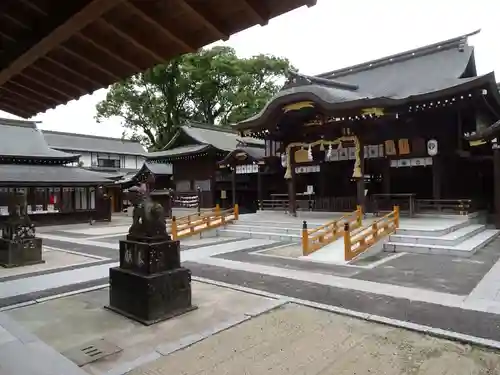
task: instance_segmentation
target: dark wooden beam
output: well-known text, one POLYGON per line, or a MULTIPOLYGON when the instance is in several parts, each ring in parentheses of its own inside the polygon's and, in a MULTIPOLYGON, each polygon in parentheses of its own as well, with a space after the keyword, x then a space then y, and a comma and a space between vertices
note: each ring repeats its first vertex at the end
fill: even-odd
MULTIPOLYGON (((65 54, 70 55, 74 58, 81 61, 86 65, 98 70, 103 73, 113 81, 119 81, 121 78, 109 69, 82 55, 60 44, 57 48, 65 54)), ((99 81, 101 85, 104 83, 99 81)))
POLYGON ((112 31, 106 28, 102 24, 95 22, 82 30, 78 35, 92 41, 92 42, 101 46, 103 50, 105 49, 116 58, 128 62, 129 65, 133 65, 138 68, 136 71, 142 71, 146 70, 155 64, 157 60, 148 54, 131 47, 129 42, 121 38, 113 38, 112 31))
POLYGON ((60 84, 70 88, 81 95, 85 95, 88 91, 83 87, 76 84, 74 80, 70 79, 65 79, 63 75, 59 74, 51 74, 48 70, 39 68, 34 64, 28 68, 23 71, 23 75, 32 73, 30 71, 36 72, 38 75, 46 77, 45 80, 52 80, 57 82, 60 84))
POLYGON ((37 107, 41 110, 47 107, 47 105, 51 105, 50 103, 48 104, 42 101, 37 100, 29 95, 24 93, 24 95, 17 90, 9 89, 8 85, 0 87, 0 98, 6 95, 1 92, 7 93, 7 95, 15 97, 18 102, 22 105, 26 105, 28 107, 37 107))
POLYGON ((2 110, 6 112, 26 119, 32 116, 27 112, 17 107, 14 107, 6 103, 0 99, 0 110, 2 110))
POLYGON ((214 24, 214 21, 210 20, 202 11, 195 9, 192 5, 188 4, 185 0, 178 0, 178 3, 184 11, 196 17, 200 23, 201 23, 207 28, 215 35, 217 39, 228 40, 229 36, 227 33, 223 32, 221 27, 214 24))
POLYGON ((251 14, 255 21, 262 26, 267 25, 268 21, 269 21, 270 15, 269 11, 264 8, 262 3, 258 4, 253 0, 240 0, 241 3, 246 11, 251 14))
MULTIPOLYGON (((58 76, 50 74, 46 70, 38 69, 33 64, 30 68, 37 70, 37 74, 39 74, 47 76, 51 79, 57 81, 62 85, 66 86, 66 90, 70 92, 76 90, 78 94, 72 96, 78 96, 88 94, 89 90, 76 85, 70 82, 74 80, 65 80, 58 76)), ((34 11, 40 15, 46 17, 49 15, 47 11, 41 8, 32 1, 28 0, 17 0, 26 7, 34 11)), ((83 35, 76 34, 73 38, 77 37, 84 40, 88 43, 93 43, 97 49, 101 47, 97 45, 91 40, 86 39, 83 35)), ((131 66, 132 69, 138 69, 134 66, 131 66)), ((105 48, 103 52, 107 52, 105 48)))
POLYGON ((161 34, 166 38, 175 42, 178 46, 182 48, 184 52, 193 52, 197 50, 190 45, 183 39, 167 28, 154 19, 155 18, 144 10, 140 9, 135 5, 130 2, 125 2, 126 7, 132 12, 155 29, 155 30, 161 34))
POLYGON ((75 35, 67 42, 59 47, 63 48, 67 53, 71 53, 87 64, 94 66, 97 69, 99 69, 111 77, 116 81, 121 79, 121 77, 125 77, 133 75, 137 70, 134 69, 137 67, 132 67, 127 64, 103 51, 99 48, 97 48, 92 44, 75 35))
POLYGON ((51 72, 51 74, 60 74, 67 79, 73 80, 75 83, 89 91, 93 90, 97 87, 100 87, 100 83, 87 75, 85 75, 73 69, 69 66, 62 64, 56 60, 53 59, 48 56, 44 56, 44 57, 38 60, 35 65, 48 72, 51 72), (66 73, 71 75, 66 76, 66 73))
POLYGON ((62 83, 59 80, 48 77, 45 73, 41 73, 31 67, 25 69, 19 76, 25 77, 27 79, 45 87, 46 89, 54 91, 64 96, 69 100, 71 100, 76 96, 82 95, 80 89, 75 89, 73 86, 62 83))
MULTIPOLYGON (((55 47, 68 39, 76 32, 80 30, 100 16, 124 0, 92 0, 78 12, 50 32, 37 43, 32 46, 12 60, 7 67, 4 67, 0 72, 0 85, 1 85, 43 56, 55 47)), ((67 4, 72 2, 63 2, 67 4)))
POLYGON ((123 31, 109 22, 105 21, 101 19, 96 22, 109 30, 116 35, 120 37, 128 42, 136 48, 139 49, 148 54, 155 59, 157 63, 163 63, 165 60, 159 53, 145 46, 142 42, 137 40, 128 33, 123 31))
POLYGON ((132 74, 138 71, 141 71, 142 69, 127 59, 122 58, 118 53, 110 51, 109 47, 105 47, 101 42, 98 42, 91 38, 87 38, 83 33, 79 33, 74 36, 74 38, 80 39, 91 45, 96 49, 100 51, 119 63, 128 67, 132 72, 132 74))
POLYGON ((17 100, 11 95, 10 95, 5 91, 0 91, 0 102, 9 106, 9 107, 17 109, 26 113, 37 113, 43 110, 42 108, 44 108, 37 105, 27 104, 26 101, 22 101, 17 100))
POLYGON ((71 100, 69 95, 60 93, 55 90, 48 88, 41 84, 33 80, 28 78, 21 75, 17 75, 8 81, 25 88, 39 95, 41 95, 57 103, 66 101, 71 100))
POLYGON ((52 107, 61 103, 54 99, 42 94, 37 91, 23 85, 13 80, 10 80, 2 85, 2 88, 14 93, 18 92, 22 95, 27 98, 35 98, 38 102, 42 103, 46 106, 52 107))

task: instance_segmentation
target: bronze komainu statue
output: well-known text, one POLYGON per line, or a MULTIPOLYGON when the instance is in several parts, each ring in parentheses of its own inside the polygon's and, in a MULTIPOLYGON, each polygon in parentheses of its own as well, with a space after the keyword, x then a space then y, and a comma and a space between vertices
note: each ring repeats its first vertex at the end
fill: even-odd
POLYGON ((170 238, 166 229, 166 221, 164 211, 162 205, 153 201, 147 192, 138 187, 133 187, 129 189, 129 198, 134 207, 133 216, 133 222, 129 230, 129 235, 141 238, 166 238, 170 239, 170 238))

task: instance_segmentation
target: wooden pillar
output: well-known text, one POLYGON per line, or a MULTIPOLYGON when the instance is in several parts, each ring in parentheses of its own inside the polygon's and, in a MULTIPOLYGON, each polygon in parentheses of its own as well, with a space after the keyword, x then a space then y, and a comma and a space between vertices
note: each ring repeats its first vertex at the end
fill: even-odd
POLYGON ((390 194, 391 192, 391 172, 391 168, 390 163, 391 163, 390 159, 386 159, 381 162, 383 162, 382 179, 382 193, 385 194, 390 194))
POLYGON ((494 205, 495 217, 494 221, 497 228, 500 228, 500 149, 496 147, 493 151, 493 179, 494 205))
POLYGON ((442 177, 442 161, 440 157, 438 156, 434 156, 433 158, 432 171, 433 176, 432 179, 432 185, 433 199, 437 200, 441 199, 442 177))
POLYGON ((236 197, 236 166, 233 166, 232 169, 232 206, 234 207, 237 202, 236 197))
POLYGON ((263 208, 263 201, 262 180, 263 176, 262 175, 261 167, 262 166, 258 165, 257 182, 257 190, 258 210, 262 210, 263 208))
POLYGON ((364 213, 365 211, 366 208, 365 205, 365 188, 364 167, 364 146, 361 142, 361 139, 360 142, 360 156, 359 154, 360 160, 360 164, 361 176, 357 181, 357 204, 361 206, 364 213))
POLYGON ((291 178, 287 180, 288 187, 289 203, 289 213, 294 216, 296 216, 296 185, 295 164, 291 162, 291 178))

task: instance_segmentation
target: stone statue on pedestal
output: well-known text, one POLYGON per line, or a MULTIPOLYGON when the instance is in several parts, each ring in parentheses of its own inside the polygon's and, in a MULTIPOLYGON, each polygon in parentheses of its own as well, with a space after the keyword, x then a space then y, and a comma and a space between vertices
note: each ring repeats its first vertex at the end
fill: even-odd
POLYGON ((2 227, 2 236, 0 239, 0 265, 4 267, 12 267, 42 263, 42 239, 35 237, 35 226, 31 221, 27 213, 26 196, 23 192, 16 192, 11 195, 9 206, 9 217, 2 227))
POLYGON ((188 269, 181 267, 180 258, 180 246, 179 241, 172 241, 167 231, 163 207, 159 203, 153 202, 149 194, 149 189, 142 189, 138 187, 129 188, 129 200, 134 204, 133 221, 126 240, 120 241, 120 267, 110 268, 110 302, 108 308, 111 310, 147 325, 162 321, 195 309, 191 302, 191 274, 188 269))

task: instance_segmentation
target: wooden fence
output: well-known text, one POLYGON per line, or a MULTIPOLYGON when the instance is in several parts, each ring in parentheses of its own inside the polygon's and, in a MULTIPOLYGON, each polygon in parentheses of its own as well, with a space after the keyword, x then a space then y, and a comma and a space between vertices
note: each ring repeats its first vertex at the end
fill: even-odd
POLYGON ((186 237, 222 226, 229 222, 232 222, 239 219, 239 208, 237 204, 235 204, 234 208, 223 210, 218 206, 208 211, 193 214, 177 218, 174 216, 171 221, 171 235, 173 240, 177 240, 186 237))
POLYGON ((302 237, 302 245, 303 255, 307 256, 317 250, 341 237, 343 234, 344 225, 347 224, 351 229, 359 228, 362 224, 362 217, 363 215, 361 206, 357 206, 357 210, 338 219, 312 229, 308 229, 306 220, 303 222, 302 237))
POLYGON ((374 222, 369 226, 353 231, 348 222, 344 223, 344 252, 346 261, 350 261, 364 252, 371 246, 383 238, 395 232, 399 225, 399 206, 394 206, 392 211, 386 215, 374 222))

